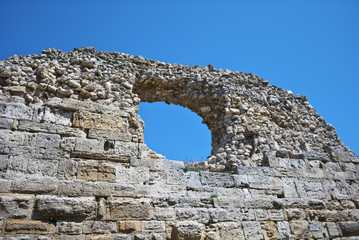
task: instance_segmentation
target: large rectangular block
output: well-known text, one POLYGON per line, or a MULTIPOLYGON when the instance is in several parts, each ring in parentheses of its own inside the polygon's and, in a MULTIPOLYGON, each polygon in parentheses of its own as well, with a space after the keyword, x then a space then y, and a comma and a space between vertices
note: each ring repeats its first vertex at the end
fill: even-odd
POLYGON ((110 220, 131 219, 140 219, 142 220, 151 219, 153 215, 153 208, 151 204, 151 200, 142 198, 143 199, 121 198, 110 198, 106 203, 108 211, 106 218, 110 220))
POLYGON ((61 220, 56 222, 57 232, 61 234, 61 235, 65 234, 74 235, 78 235, 82 234, 82 230, 83 224, 82 222, 73 222, 65 221, 61 220))
POLYGON ((138 145, 133 143, 127 142, 112 142, 103 140, 91 139, 76 139, 75 148, 72 154, 73 157, 76 157, 92 159, 107 160, 123 162, 128 163, 132 157, 138 157, 139 152, 138 151, 138 145))
POLYGON ((36 147, 45 148, 59 148, 61 139, 60 136, 61 135, 55 134, 39 133, 37 134, 36 143, 36 147))
POLYGON ((135 188, 133 185, 127 184, 114 183, 98 182, 72 181, 61 181, 59 185, 59 189, 58 191, 59 195, 73 196, 84 196, 107 197, 112 196, 131 197, 135 197, 135 188))
POLYGON ((142 221, 142 231, 145 232, 165 232, 166 228, 166 226, 165 221, 142 221))
POLYGON ((32 210, 34 205, 34 195, 16 194, 1 194, 0 197, 0 219, 14 218, 15 219, 23 219, 25 218, 30 219, 32 214, 32 210))
POLYGON ((14 124, 14 120, 15 121, 17 120, 6 118, 4 118, 0 117, 0 128, 9 129, 13 128, 14 124))
POLYGON ((122 129, 122 118, 123 117, 104 114, 98 114, 85 111, 78 111, 74 113, 73 114, 73 126, 75 127, 87 129, 113 130, 121 131, 122 129))
POLYGON ((96 202, 94 197, 81 197, 75 198, 54 196, 42 195, 37 195, 36 198, 36 213, 41 217, 47 219, 61 219, 74 218, 79 219, 83 218, 90 219, 94 218, 96 215, 96 202))
POLYGON ((8 103, 0 102, 0 117, 2 117, 12 119, 16 119, 31 120, 33 116, 34 110, 32 107, 29 107, 23 104, 13 103, 8 103))
POLYGON ((200 172, 200 178, 202 185, 206 186, 219 187, 233 187, 234 185, 234 181, 231 175, 224 173, 204 172, 200 172))
POLYGON ((244 233, 246 239, 260 240, 264 239, 263 236, 261 226, 259 222, 255 221, 243 221, 242 224, 243 229, 244 233))
POLYGON ((82 130, 77 128, 72 128, 68 126, 59 125, 51 123, 42 123, 33 121, 21 120, 20 119, 19 124, 17 129, 19 130, 33 132, 40 132, 58 134, 63 135, 61 136, 76 137, 84 138, 86 137, 86 133, 82 130))
POLYGON ((149 168, 143 167, 127 167, 120 165, 119 164, 116 168, 117 173, 116 176, 116 182, 125 183, 143 184, 148 182, 150 177, 149 168))
POLYGON ((99 234, 112 233, 116 233, 117 231, 117 222, 115 221, 84 221, 83 224, 82 232, 85 234, 99 234))
POLYGON ((51 179, 47 178, 30 178, 26 179, 15 179, 12 184, 11 189, 12 192, 19 193, 33 193, 40 194, 44 193, 49 194, 56 194, 59 186, 58 181, 56 180, 51 179))
POLYGON ((131 141, 132 137, 132 135, 128 132, 112 130, 91 129, 90 129, 89 130, 88 138, 101 139, 113 140, 124 141, 131 141))
POLYGON ((7 219, 4 224, 3 231, 6 234, 51 234, 55 233, 56 229, 54 225, 50 223, 42 221, 33 220, 29 220, 7 219))

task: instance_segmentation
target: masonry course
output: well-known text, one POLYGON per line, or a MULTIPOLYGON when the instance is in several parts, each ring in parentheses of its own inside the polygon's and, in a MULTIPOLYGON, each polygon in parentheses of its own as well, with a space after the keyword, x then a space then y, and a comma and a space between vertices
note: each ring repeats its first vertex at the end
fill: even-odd
POLYGON ((204 67, 165 63, 120 53, 100 52, 90 48, 76 48, 71 53, 49 48, 37 55, 13 56, 0 61, 0 230, 0 239, 208 239, 356 239, 359 235, 359 182, 358 157, 342 143, 333 127, 317 114, 306 98, 274 86, 254 74, 217 70, 211 65, 204 67), (204 162, 191 164, 188 169, 201 169, 199 172, 185 171, 183 162, 169 160, 148 148, 143 141, 144 123, 138 114, 139 101, 152 102, 161 101, 186 107, 201 116, 212 133, 212 155, 204 162))

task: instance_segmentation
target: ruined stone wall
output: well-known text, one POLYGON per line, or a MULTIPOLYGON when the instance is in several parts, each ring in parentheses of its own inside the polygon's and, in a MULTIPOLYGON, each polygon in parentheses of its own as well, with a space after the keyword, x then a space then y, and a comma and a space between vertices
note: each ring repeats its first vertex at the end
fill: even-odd
POLYGON ((98 52, 91 48, 82 48, 66 53, 53 49, 44 50, 41 55, 13 56, 0 62, 0 219, 1 239, 241 239, 329 239, 359 236, 359 158, 339 140, 334 127, 326 123, 307 102, 306 98, 273 86, 255 75, 214 69, 211 65, 203 67, 164 63, 119 53, 98 52), (204 163, 194 163, 192 167, 202 168, 201 172, 185 171, 184 163, 168 160, 147 148, 143 140, 144 123, 138 114, 139 101, 162 101, 187 107, 202 117, 212 134, 212 155, 204 163))

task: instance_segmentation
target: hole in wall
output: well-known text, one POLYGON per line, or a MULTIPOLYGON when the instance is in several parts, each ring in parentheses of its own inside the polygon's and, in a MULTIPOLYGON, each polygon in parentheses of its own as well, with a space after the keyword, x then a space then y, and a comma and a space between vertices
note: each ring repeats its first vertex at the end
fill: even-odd
POLYGON ((172 104, 167 104, 163 102, 147 103, 149 102, 141 102, 139 108, 139 114, 145 123, 144 136, 144 142, 150 149, 164 156, 168 159, 189 162, 196 161, 200 162, 206 160, 211 154, 211 133, 207 126, 202 123, 202 118, 187 108, 172 104))

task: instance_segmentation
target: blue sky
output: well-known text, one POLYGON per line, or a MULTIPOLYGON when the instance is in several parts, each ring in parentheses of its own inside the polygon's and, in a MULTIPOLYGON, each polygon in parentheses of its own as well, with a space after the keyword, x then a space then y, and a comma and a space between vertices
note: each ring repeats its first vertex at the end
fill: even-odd
MULTIPOLYGON (((359 154, 359 106, 359 76, 359 0, 309 0, 294 1, 280 0, 192 1, 183 0, 179 1, 91 1, 74 1, 66 0, 56 1, 0 0, 0 60, 12 55, 38 54, 45 48, 55 48, 70 52, 74 47, 93 46, 98 50, 117 51, 166 62, 203 66, 211 64, 218 68, 244 72, 251 72, 264 78, 272 84, 308 97, 308 101, 327 122, 333 124, 344 144, 359 154)), ((162 109, 165 104, 141 104, 141 116, 146 120, 145 142, 153 149, 171 159, 205 159, 210 153, 210 136, 206 126, 200 124, 201 119, 187 109, 169 107, 169 113, 164 114, 162 109), (172 123, 169 127, 163 120, 169 121, 166 117, 173 117, 172 123)))

